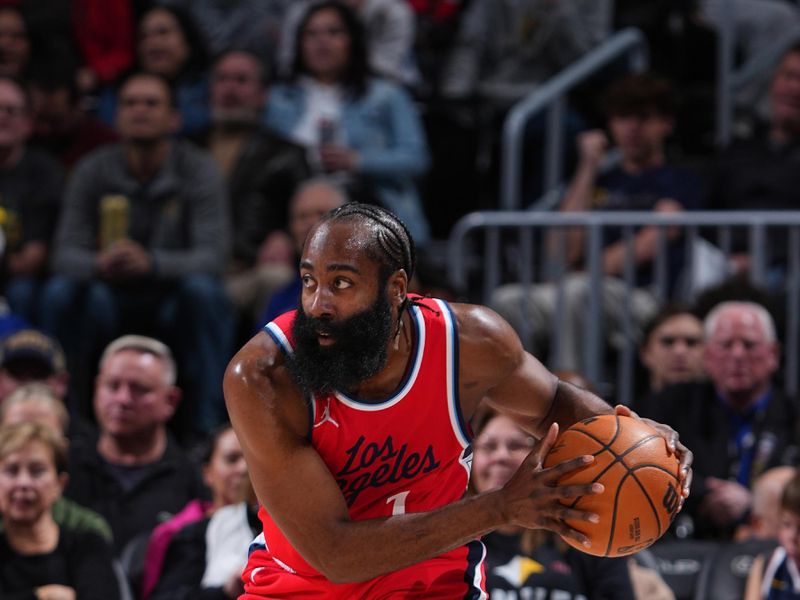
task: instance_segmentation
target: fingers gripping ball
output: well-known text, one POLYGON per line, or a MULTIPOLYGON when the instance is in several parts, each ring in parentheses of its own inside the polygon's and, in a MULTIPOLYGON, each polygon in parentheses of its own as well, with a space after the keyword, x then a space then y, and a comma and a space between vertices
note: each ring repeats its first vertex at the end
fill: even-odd
POLYGON ((571 527, 584 533, 591 540, 591 548, 586 548, 574 540, 564 538, 565 542, 580 550, 594 555, 614 557, 631 554, 649 546, 665 533, 676 514, 680 503, 679 460, 668 452, 665 440, 655 429, 636 419, 618 415, 600 415, 577 423, 560 434, 544 461, 545 468, 584 454, 592 454, 596 460, 586 467, 566 474, 558 481, 559 485, 585 484, 598 482, 604 485, 604 492, 596 495, 565 499, 560 502, 569 507, 596 513, 600 517, 598 523, 568 522, 571 527))

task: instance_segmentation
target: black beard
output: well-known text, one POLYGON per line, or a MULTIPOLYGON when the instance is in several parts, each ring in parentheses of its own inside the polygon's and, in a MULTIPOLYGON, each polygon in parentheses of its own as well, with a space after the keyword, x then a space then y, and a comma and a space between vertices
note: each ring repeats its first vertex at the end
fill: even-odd
POLYGON ((377 374, 385 366, 388 356, 388 345, 392 332, 393 320, 390 306, 384 289, 380 289, 376 300, 370 308, 341 321, 334 321, 330 319, 306 316, 300 304, 292 325, 292 333, 294 341, 294 353, 287 361, 288 367, 295 381, 306 394, 325 393, 335 390, 347 391, 361 382, 377 374), (321 332, 331 335, 336 342, 330 346, 320 346, 318 336, 321 332))

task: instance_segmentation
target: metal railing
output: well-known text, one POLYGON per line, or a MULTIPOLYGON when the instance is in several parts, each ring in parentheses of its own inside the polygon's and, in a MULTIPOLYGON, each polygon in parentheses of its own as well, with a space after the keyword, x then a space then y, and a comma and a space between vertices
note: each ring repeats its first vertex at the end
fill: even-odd
POLYGON ((723 17, 718 30, 717 48, 716 123, 716 141, 721 146, 725 146, 731 141, 735 108, 734 98, 746 85, 763 76, 764 71, 775 67, 784 53, 792 46, 800 41, 800 26, 776 39, 771 45, 748 59, 746 63, 737 68, 735 64, 735 55, 737 47, 737 38, 735 24, 735 2, 728 1, 722 13, 723 17))
POLYGON ((631 71, 640 72, 646 70, 649 64, 646 40, 639 29, 627 28, 616 33, 603 43, 552 78, 528 96, 513 106, 505 120, 503 130, 502 165, 500 203, 501 209, 510 210, 521 208, 521 179, 525 125, 533 117, 542 111, 546 111, 544 167, 544 190, 553 190, 562 181, 563 124, 566 96, 571 90, 620 57, 627 55, 631 71))
MULTIPOLYGON (((621 323, 623 342, 617 362, 617 385, 613 386, 619 402, 629 404, 632 398, 636 347, 633 319, 630 314, 630 297, 635 285, 636 268, 633 257, 633 238, 636 228, 654 225, 658 231, 657 249, 653 264, 653 283, 650 289, 659 302, 668 300, 668 227, 681 227, 685 253, 682 281, 692 281, 699 265, 700 227, 715 232, 719 251, 727 257, 731 253, 733 232, 746 229, 750 262, 749 278, 754 285, 767 283, 769 262, 766 247, 767 235, 778 229, 787 231, 783 280, 786 294, 785 365, 784 385, 789 393, 798 392, 800 328, 800 211, 737 211, 733 212, 711 211, 669 213, 606 211, 566 213, 519 211, 493 211, 467 214, 455 224, 448 241, 448 266, 452 285, 461 292, 468 290, 471 274, 480 274, 482 279, 471 296, 486 304, 501 281, 504 269, 513 272, 511 280, 524 286, 534 286, 547 280, 543 250, 537 258, 535 237, 552 229, 578 226, 586 229, 584 254, 589 282, 585 324, 582 339, 584 353, 583 374, 596 384, 603 381, 603 348, 602 290, 604 275, 602 271, 603 230, 610 227, 621 228, 626 249, 625 265, 621 279, 626 287, 625 311, 621 323), (507 252, 510 245, 516 252, 507 252)), ((550 324, 551 354, 553 344, 558 344, 558 329, 564 318, 562 301, 566 271, 562 269, 554 278, 559 287, 556 315, 550 324)), ((524 342, 529 332, 523 326, 520 335, 524 342)))

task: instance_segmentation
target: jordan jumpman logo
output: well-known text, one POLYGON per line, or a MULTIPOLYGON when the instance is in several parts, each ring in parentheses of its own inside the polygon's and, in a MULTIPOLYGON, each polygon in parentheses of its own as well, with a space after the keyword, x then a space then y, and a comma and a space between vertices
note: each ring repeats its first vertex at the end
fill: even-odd
POLYGON ((326 422, 330 422, 338 428, 339 424, 330 416, 330 404, 331 400, 327 398, 327 403, 325 408, 323 412, 321 420, 317 423, 315 423, 313 427, 316 428, 322 425, 326 422))

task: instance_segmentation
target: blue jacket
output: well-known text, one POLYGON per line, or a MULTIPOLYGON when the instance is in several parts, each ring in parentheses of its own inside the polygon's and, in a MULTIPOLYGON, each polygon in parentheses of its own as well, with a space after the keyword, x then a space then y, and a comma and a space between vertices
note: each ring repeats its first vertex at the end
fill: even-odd
MULTIPOLYGON (((371 79, 365 92, 361 97, 350 96, 345 100, 340 127, 344 134, 347 146, 359 153, 359 161, 355 172, 369 181, 381 202, 404 221, 418 244, 424 244, 430 237, 428 222, 413 180, 428 170, 430 158, 422 124, 411 98, 402 88, 385 80, 371 79)), ((306 109, 306 92, 300 84, 292 82, 271 87, 264 119, 266 125, 290 138, 306 109)))

